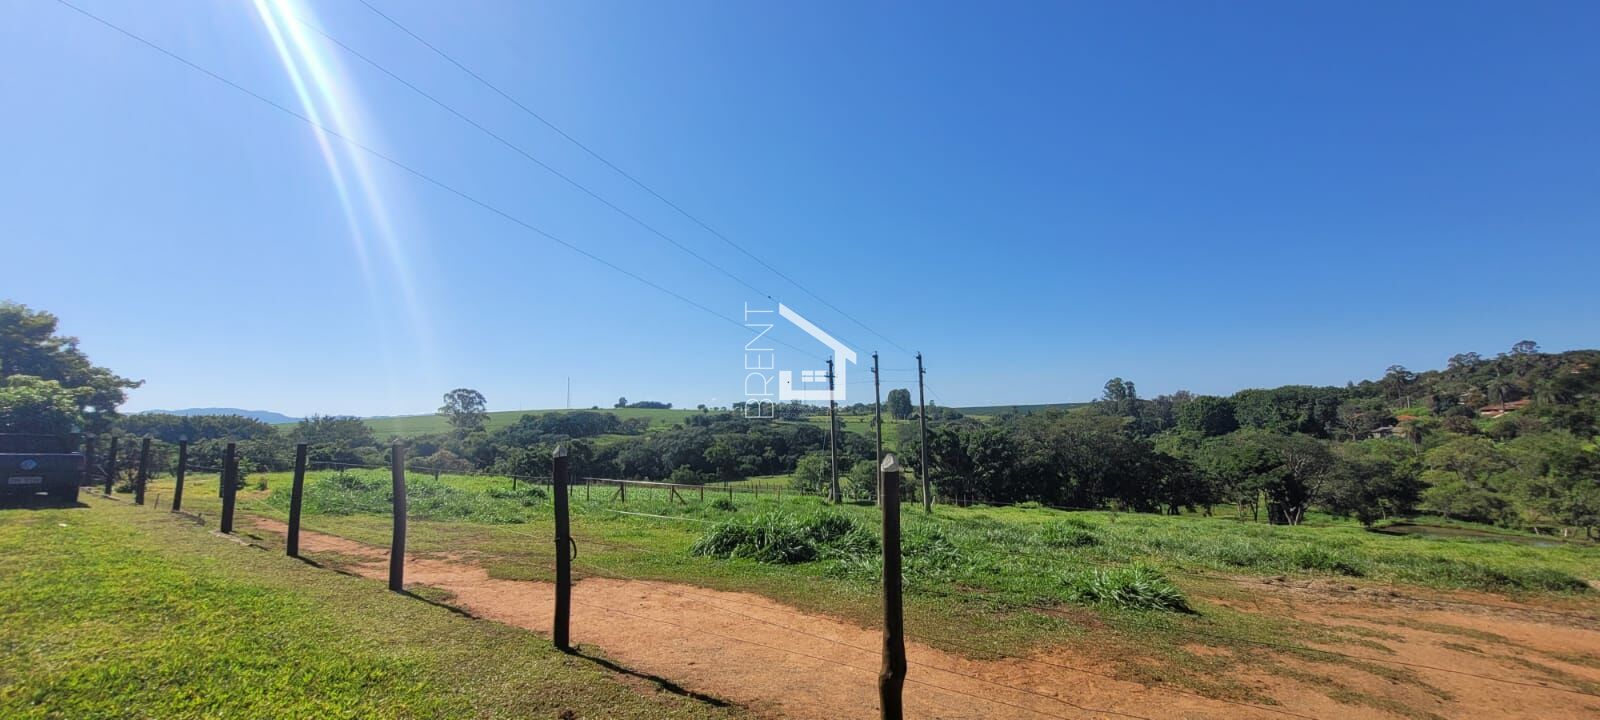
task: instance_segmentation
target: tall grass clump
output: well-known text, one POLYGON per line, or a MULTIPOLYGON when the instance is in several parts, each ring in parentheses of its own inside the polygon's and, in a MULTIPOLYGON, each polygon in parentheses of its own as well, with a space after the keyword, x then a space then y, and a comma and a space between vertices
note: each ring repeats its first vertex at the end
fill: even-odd
POLYGON ((1290 565, 1298 569, 1332 573, 1352 577, 1361 577, 1367 574, 1364 565, 1346 553, 1324 547, 1320 545, 1303 544, 1292 547, 1289 551, 1286 558, 1290 565))
POLYGON ((761 513, 745 521, 734 519, 714 525, 690 547, 693 555, 727 559, 744 558, 770 564, 795 564, 831 557, 853 556, 869 554, 878 547, 877 538, 851 518, 837 513, 821 511, 797 517, 779 512, 761 513))
POLYGON ((1192 611, 1184 595, 1157 568, 1141 563, 1120 568, 1087 570, 1066 578, 1067 596, 1076 602, 1134 610, 1153 610, 1188 613, 1192 611))
POLYGON ((1078 548, 1094 546, 1100 544, 1099 538, 1090 530, 1084 527, 1081 522, 1055 521, 1042 526, 1033 534, 1032 541, 1049 547, 1062 548, 1078 548))

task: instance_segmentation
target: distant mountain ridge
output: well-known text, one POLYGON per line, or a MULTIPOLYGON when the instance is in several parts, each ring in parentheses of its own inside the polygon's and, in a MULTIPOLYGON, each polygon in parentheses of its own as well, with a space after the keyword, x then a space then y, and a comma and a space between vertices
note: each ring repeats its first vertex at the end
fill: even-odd
POLYGON ((143 411, 137 414, 167 414, 181 416, 192 416, 235 415, 253 419, 270 424, 281 424, 298 422, 301 418, 293 417, 271 411, 253 410, 220 407, 222 408, 191 408, 172 410, 158 409, 143 411))

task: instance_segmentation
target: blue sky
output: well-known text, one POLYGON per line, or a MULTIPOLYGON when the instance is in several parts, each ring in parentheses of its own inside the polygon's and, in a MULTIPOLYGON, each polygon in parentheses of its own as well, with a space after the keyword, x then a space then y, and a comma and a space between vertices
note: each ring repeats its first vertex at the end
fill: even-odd
MULTIPOLYGON (((864 362, 851 371, 850 400, 870 400, 866 355, 882 351, 886 387, 908 386, 914 361, 896 345, 926 353, 933 397, 950 405, 1088 400, 1111 375, 1136 380, 1143 394, 1360 380, 1396 363, 1431 369, 1455 351, 1498 352, 1527 337, 1552 350, 1596 346, 1600 203, 1600 6, 1593 3, 1070 3, 372 2, 598 152, 886 338, 863 329, 674 212, 351 0, 274 3, 286 42, 318 116, 381 152, 715 311, 719 318, 646 286, 330 138, 325 152, 312 128, 49 0, 6 2, 0 27, 1 113, 0 296, 56 312, 95 360, 146 382, 126 407, 242 406, 292 413, 428 413, 450 387, 477 387, 495 410, 562 406, 570 376, 574 406, 609 405, 617 397, 725 405, 741 397, 742 307, 773 302, 675 248, 287 18, 302 17, 852 344, 864 362)), ((263 18, 247 0, 71 1, 297 112, 303 104, 263 18)), ((820 364, 780 346, 779 366, 803 370, 820 364)), ((800 348, 821 348, 791 327, 782 338, 800 348)))

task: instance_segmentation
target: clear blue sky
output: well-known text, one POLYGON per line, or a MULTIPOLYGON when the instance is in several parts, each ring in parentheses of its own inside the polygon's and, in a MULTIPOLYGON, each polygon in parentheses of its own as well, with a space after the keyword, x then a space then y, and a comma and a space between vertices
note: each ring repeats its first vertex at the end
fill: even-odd
MULTIPOLYGON (((1431 369, 1457 351, 1498 352, 1527 337, 1553 350, 1599 345, 1600 154, 1600 5, 1592 2, 1022 3, 427 2, 371 1, 628 171, 897 344, 926 353, 936 397, 948 405, 1088 400, 1111 375, 1135 380, 1144 395, 1371 378, 1393 363, 1431 369)), ((313 129, 49 0, 13 0, 0 9, 0 148, 0 296, 56 312, 95 360, 146 382, 127 407, 243 406, 292 413, 428 413, 450 387, 477 387, 495 410, 562 406, 569 376, 575 407, 636 398, 724 405, 740 397, 743 304, 771 302, 669 245, 313 34, 285 39, 320 118, 414 167, 718 312, 714 318, 331 139, 326 157, 313 129)), ((849 399, 871 399, 865 357, 880 349, 888 387, 907 386, 912 359, 685 220, 351 0, 311 0, 282 4, 831 331, 861 352, 849 399)), ((263 19, 248 0, 72 1, 286 106, 304 107, 263 19)), ((803 369, 819 364, 780 347, 780 366, 803 369)), ((791 329, 785 340, 821 349, 791 329)))

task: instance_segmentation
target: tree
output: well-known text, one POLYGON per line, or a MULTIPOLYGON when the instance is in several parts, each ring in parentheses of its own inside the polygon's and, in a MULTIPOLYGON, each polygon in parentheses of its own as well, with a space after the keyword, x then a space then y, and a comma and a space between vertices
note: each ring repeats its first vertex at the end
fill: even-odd
POLYGON ((1539 352, 1539 346, 1537 342, 1525 339, 1514 344, 1511 349, 1512 354, 1517 355, 1530 355, 1539 352))
POLYGON ((1403 399, 1409 400, 1406 392, 1417 379, 1417 374, 1400 365, 1392 365, 1386 370, 1383 380, 1384 387, 1393 392, 1394 401, 1399 402, 1403 399))
POLYGON ((892 418, 898 420, 903 420, 911 417, 914 411, 910 393, 908 389, 893 389, 888 392, 886 402, 887 408, 892 418))
POLYGON ((314 415, 300 421, 296 426, 293 435, 297 442, 307 443, 310 457, 314 460, 345 463, 365 463, 383 460, 377 448, 379 444, 370 427, 359 418, 347 416, 322 416, 314 415))
POLYGON ((446 393, 443 397, 444 403, 436 413, 446 418, 458 434, 463 436, 474 431, 482 430, 487 418, 486 401, 483 395, 474 389, 459 388, 446 393))
POLYGON ((1473 368, 1483 362, 1483 359, 1479 353, 1473 352, 1466 352, 1453 355, 1448 359, 1447 364, 1448 368, 1454 370, 1464 370, 1473 368))
POLYGON ((139 387, 143 382, 120 377, 108 369, 94 365, 78 347, 78 338, 57 335, 58 320, 55 315, 12 302, 0 302, 0 380, 15 376, 29 376, 57 383, 63 389, 87 388, 89 392, 73 392, 72 399, 86 429, 97 432, 108 430, 117 415, 116 410, 126 399, 126 390, 139 387))
POLYGON ((65 388, 58 382, 25 375, 13 375, 0 382, 0 432, 29 433, 63 435, 70 434, 82 426, 83 418, 80 408, 81 401, 94 391, 90 388, 65 388))
POLYGON ((619 409, 628 407, 628 402, 626 397, 619 397, 619 398, 613 407, 619 409))
POLYGON ((1206 436, 1219 436, 1232 432, 1238 428, 1238 422, 1235 416, 1233 402, 1227 398, 1212 396, 1197 396, 1177 406, 1176 416, 1179 429, 1201 433, 1206 436))

